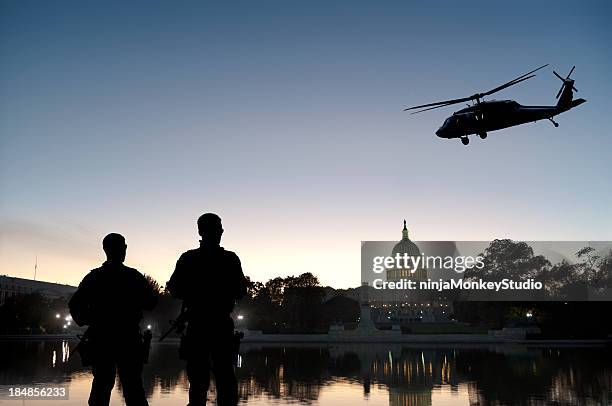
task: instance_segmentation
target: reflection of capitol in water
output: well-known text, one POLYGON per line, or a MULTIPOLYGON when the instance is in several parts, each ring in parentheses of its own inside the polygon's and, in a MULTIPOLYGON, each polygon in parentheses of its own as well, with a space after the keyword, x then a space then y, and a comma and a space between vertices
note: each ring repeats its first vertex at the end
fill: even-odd
POLYGON ((397 358, 390 351, 386 359, 377 358, 372 364, 372 376, 374 381, 383 382, 389 387, 389 404, 394 406, 427 405, 432 405, 432 391, 435 385, 451 385, 456 389, 456 382, 451 382, 454 377, 454 364, 450 358, 453 354, 441 354, 441 359, 436 351, 417 351, 408 353, 404 352, 397 358))
MULTIPOLYGON (((381 406, 502 404, 541 405, 554 403, 566 405, 611 404, 612 380, 612 351, 609 347, 569 348, 534 348, 517 345, 458 345, 453 348, 413 344, 303 344, 244 344, 241 349, 241 366, 237 368, 241 404, 258 405, 302 403, 323 406, 342 404, 365 404, 381 406)), ((62 404, 74 406, 86 403, 92 376, 89 371, 81 367, 78 357, 66 358, 76 343, 57 341, 0 341, 0 385, 42 383, 64 384, 69 386, 70 399, 62 404)), ((143 375, 147 396, 155 406, 168 406, 187 403, 187 383, 183 362, 177 358, 177 344, 154 345, 143 375)), ((120 404, 119 395, 114 393, 113 404, 120 404)), ((209 397, 215 399, 214 390, 209 397)))
POLYGON ((400 346, 374 346, 363 344, 356 344, 322 348, 258 348, 255 353, 247 351, 243 358, 243 366, 240 372, 240 388, 241 398, 246 399, 253 396, 267 395, 280 399, 285 398, 305 402, 317 401, 327 384, 323 381, 325 377, 332 381, 348 380, 362 386, 364 397, 368 397, 375 386, 387 389, 389 405, 432 405, 432 391, 435 385, 454 385, 454 369, 452 359, 452 351, 445 353, 434 351, 403 350, 400 346), (248 368, 248 364, 252 365, 255 369, 248 368), (292 357, 299 354, 299 359, 292 357))

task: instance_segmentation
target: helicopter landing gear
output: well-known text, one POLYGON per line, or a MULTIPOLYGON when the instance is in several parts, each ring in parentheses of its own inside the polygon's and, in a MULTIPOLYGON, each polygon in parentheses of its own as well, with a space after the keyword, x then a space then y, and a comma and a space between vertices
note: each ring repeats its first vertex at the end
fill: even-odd
POLYGON ((559 124, 553 120, 552 116, 551 118, 548 119, 553 123, 553 124, 555 128, 559 126, 559 124))
POLYGON ((463 145, 468 145, 469 143, 469 138, 466 136, 462 137, 461 136, 461 141, 463 145))
POLYGON ((485 132, 480 133, 478 134, 481 139, 486 139, 487 137, 487 133, 485 132))

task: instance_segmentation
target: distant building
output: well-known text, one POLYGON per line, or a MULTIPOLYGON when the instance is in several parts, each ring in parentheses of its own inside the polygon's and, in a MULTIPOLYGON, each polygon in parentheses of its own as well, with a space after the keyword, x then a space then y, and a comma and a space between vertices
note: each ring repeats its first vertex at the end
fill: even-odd
MULTIPOLYGON (((434 292, 422 291, 391 290, 386 292, 382 304, 377 304, 376 307, 382 307, 381 321, 385 319, 398 324, 413 322, 432 322, 448 320, 449 306, 447 299, 434 292)), ((428 281, 428 271, 420 262, 416 269, 406 268, 391 268, 386 270, 386 281, 391 282, 398 282, 402 280, 413 280, 417 283, 428 281)), ((395 257, 396 255, 412 257, 421 257, 422 251, 409 237, 406 220, 404 220, 401 240, 393 247, 391 255, 395 257)))
POLYGON ((68 285, 32 280, 14 277, 4 275, 0 275, 0 305, 3 305, 8 298, 15 296, 37 293, 48 299, 56 299, 62 297, 69 297, 76 291, 76 287, 68 285))
MULTIPOLYGON (((386 324, 390 323, 399 325, 417 322, 447 322, 453 311, 452 302, 448 297, 438 292, 432 291, 397 289, 376 289, 363 281, 361 286, 355 288, 343 289, 326 288, 326 300, 339 295, 355 300, 362 304, 368 304, 371 310, 371 318, 376 323, 386 324)), ((386 282, 398 282, 403 279, 425 282, 431 277, 432 270, 424 267, 421 262, 415 271, 408 268, 391 268, 385 270, 386 282)), ((407 254, 410 258, 422 256, 423 252, 409 237, 405 219, 401 240, 394 245, 391 252, 391 256, 407 254)))

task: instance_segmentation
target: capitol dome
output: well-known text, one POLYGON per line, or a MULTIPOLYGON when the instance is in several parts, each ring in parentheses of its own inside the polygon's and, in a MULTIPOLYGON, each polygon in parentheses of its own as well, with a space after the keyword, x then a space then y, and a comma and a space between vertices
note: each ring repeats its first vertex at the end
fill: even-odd
MULTIPOLYGON (((418 262, 416 270, 409 267, 391 267, 386 270, 387 281, 392 282, 398 281, 409 278, 414 280, 423 281, 427 280, 427 271, 423 263, 418 262)), ((409 238, 408 230, 406 224, 406 220, 404 220, 404 227, 402 231, 402 238, 394 247, 392 251, 392 256, 394 257, 399 254, 400 257, 404 257, 404 255, 411 257, 421 257, 421 252, 418 246, 413 242, 409 238)))
POLYGON ((410 256, 420 256, 421 252, 418 246, 413 242, 409 239, 408 232, 406 224, 406 220, 404 220, 404 227, 402 231, 402 239, 393 247, 392 252, 392 257, 399 253, 400 254, 407 254, 410 256))

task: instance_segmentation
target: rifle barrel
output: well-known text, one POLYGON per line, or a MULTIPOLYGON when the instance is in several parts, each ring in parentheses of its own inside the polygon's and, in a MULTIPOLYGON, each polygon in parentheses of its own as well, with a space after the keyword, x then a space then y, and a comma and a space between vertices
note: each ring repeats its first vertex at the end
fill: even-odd
POLYGON ((158 342, 160 342, 164 340, 170 333, 175 330, 175 328, 174 326, 168 330, 159 338, 158 342))

